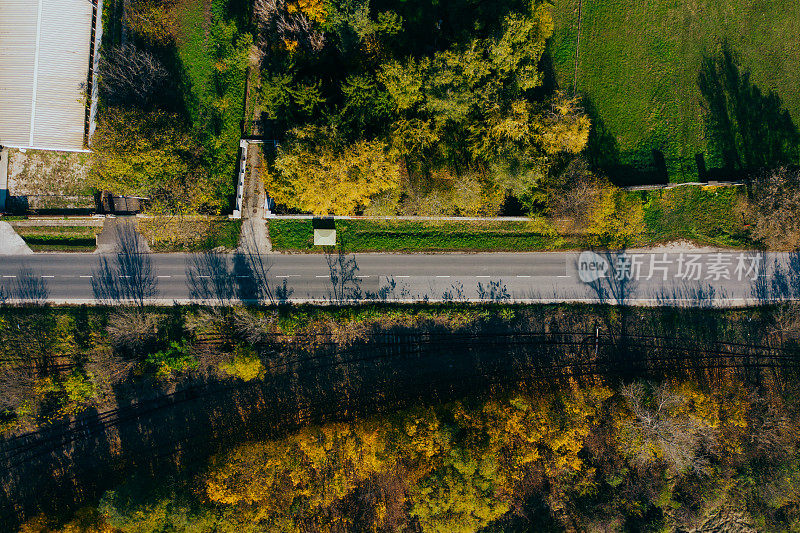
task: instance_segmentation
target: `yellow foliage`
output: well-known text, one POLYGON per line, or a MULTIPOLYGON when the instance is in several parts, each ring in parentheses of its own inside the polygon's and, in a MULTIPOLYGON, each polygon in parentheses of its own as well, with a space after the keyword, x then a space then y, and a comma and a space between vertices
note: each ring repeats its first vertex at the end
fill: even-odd
POLYGON ((378 141, 360 141, 336 151, 327 144, 307 146, 296 145, 292 150, 280 149, 275 163, 276 171, 264 175, 266 190, 279 203, 319 215, 352 215, 359 207, 368 206, 372 197, 386 191, 396 189, 399 184, 400 170, 399 164, 388 156, 385 145, 378 141))
POLYGON ((180 30, 180 21, 179 6, 176 0, 135 0, 126 7, 125 14, 125 23, 129 29, 151 43, 162 45, 168 45, 178 37, 180 30))
POLYGON ((330 7, 327 1, 320 0, 297 0, 287 4, 287 11, 291 13, 300 12, 307 16, 309 20, 319 23, 324 23, 328 16, 330 7))
POLYGON ((236 351, 231 361, 220 364, 220 368, 227 373, 240 378, 245 381, 249 381, 263 376, 265 371, 264 366, 259 357, 251 350, 240 350, 236 351))
POLYGON ((627 195, 619 189, 608 187, 603 190, 599 202, 592 211, 588 231, 595 245, 610 248, 624 248, 634 243, 639 236, 644 232, 644 212, 640 201, 627 195))
POLYGON ((362 424, 327 424, 319 427, 307 428, 284 440, 244 445, 225 455, 215 458, 212 469, 206 480, 206 494, 211 501, 228 505, 255 504, 257 509, 255 519, 294 528, 290 508, 299 505, 309 514, 327 508, 348 495, 364 480, 387 468, 383 458, 386 440, 378 435, 378 429, 362 424))

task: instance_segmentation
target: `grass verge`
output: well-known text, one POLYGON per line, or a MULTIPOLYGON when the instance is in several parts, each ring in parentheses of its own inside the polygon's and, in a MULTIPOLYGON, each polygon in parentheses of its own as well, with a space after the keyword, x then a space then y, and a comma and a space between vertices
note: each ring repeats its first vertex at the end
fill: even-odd
POLYGON ((642 237, 644 245, 663 243, 679 240, 686 240, 702 245, 721 247, 748 248, 754 245, 749 235, 750 224, 742 207, 746 193, 744 187, 705 187, 686 186, 676 188, 647 192, 643 197, 643 205, 646 233, 642 237))
POLYGON ((152 251, 157 252, 195 252, 215 250, 224 251, 230 251, 237 248, 241 229, 241 221, 224 218, 214 218, 210 219, 198 218, 181 219, 177 218, 154 218, 139 220, 138 229, 148 241, 152 251))
MULTIPOLYGON (((531 251, 554 251, 586 248, 591 246, 592 239, 590 234, 558 235, 552 226, 541 220, 526 222, 488 221, 405 221, 339 220, 337 224, 337 240, 341 244, 343 239, 347 251, 360 252, 380 251, 391 252, 502 251, 518 252, 531 251)), ((641 201, 645 231, 629 244, 643 247, 678 241, 688 241, 704 246, 746 248, 754 245, 749 236, 749 225, 740 207, 745 197, 744 187, 710 187, 684 186, 671 189, 626 193, 641 201)), ((323 252, 323 247, 314 247, 311 220, 274 219, 267 222, 273 247, 276 251, 323 252)))
MULTIPOLYGON (((421 252, 434 251, 509 251, 558 250, 579 247, 580 241, 555 234, 550 226, 540 222, 471 221, 457 222, 445 221, 439 222, 354 220, 339 220, 337 224, 337 241, 351 251, 367 252, 372 251, 421 252)), ((322 247, 313 247, 313 233, 311 220, 270 220, 268 224, 273 247, 277 250, 291 251, 322 252, 322 247)))
POLYGON ((35 226, 31 227, 16 227, 15 231, 21 236, 32 250, 38 252, 56 251, 61 252, 93 252, 96 247, 96 234, 100 232, 102 228, 98 227, 74 226, 60 226, 56 227, 42 226, 35 226))

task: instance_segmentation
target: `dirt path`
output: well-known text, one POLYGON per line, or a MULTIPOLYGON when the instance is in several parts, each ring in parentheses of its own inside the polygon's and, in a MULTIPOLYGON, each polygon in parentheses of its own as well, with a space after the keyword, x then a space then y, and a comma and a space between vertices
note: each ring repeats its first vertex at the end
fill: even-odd
POLYGON ((242 201, 242 230, 239 245, 240 249, 261 254, 271 252, 272 248, 264 215, 264 206, 265 192, 263 182, 261 178, 261 172, 263 161, 260 144, 248 143, 247 152, 247 171, 242 201))
MULTIPOLYGON (((273 252, 264 215, 264 204, 266 193, 261 175, 264 163, 262 144, 248 143, 246 161, 247 168, 242 201, 242 230, 239 245, 240 249, 262 254, 273 252)), ((250 98, 250 94, 258 94, 257 87, 248 85, 248 101, 252 106, 247 112, 247 119, 260 116, 261 109, 257 98, 250 98)), ((249 58, 249 67, 252 71, 260 68, 259 56, 254 46, 251 50, 249 58)), ((257 80, 259 76, 251 76, 257 80)))

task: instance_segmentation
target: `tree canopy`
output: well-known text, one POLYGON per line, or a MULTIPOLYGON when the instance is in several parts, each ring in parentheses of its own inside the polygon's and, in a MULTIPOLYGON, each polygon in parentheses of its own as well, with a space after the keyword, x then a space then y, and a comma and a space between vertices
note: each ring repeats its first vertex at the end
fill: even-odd
MULTIPOLYGON (((395 189, 399 196, 450 195, 460 181, 476 175, 482 190, 526 197, 562 158, 582 150, 588 140, 589 122, 578 100, 545 87, 540 63, 553 27, 549 4, 536 0, 529 2, 503 2, 482 21, 454 12, 438 22, 433 41, 421 34, 430 22, 400 6, 371 5, 368 1, 332 2, 325 11, 313 2, 285 3, 264 0, 257 10, 261 27, 259 46, 263 55, 261 102, 278 129, 290 132, 277 155, 266 189, 287 207, 323 214, 362 211, 376 194, 395 189), (349 184, 355 189, 337 205, 341 194, 323 168, 306 173, 297 171, 297 163, 310 154, 333 162, 322 166, 359 167, 366 146, 374 155, 379 147, 386 164, 370 170, 380 176, 352 172, 349 184), (465 17, 478 31, 464 31, 465 17), (308 132, 321 130, 329 133, 323 137, 308 132), (417 38, 429 46, 420 48, 417 38), (285 191, 304 191, 295 196, 285 191)), ((451 200, 450 212, 464 214, 464 210, 451 200)), ((463 1, 463 9, 484 10, 463 1)))

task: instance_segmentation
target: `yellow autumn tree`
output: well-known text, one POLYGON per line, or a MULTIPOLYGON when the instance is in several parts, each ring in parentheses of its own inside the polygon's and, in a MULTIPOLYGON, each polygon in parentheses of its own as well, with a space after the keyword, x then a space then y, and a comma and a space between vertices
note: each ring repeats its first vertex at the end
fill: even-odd
MULTIPOLYGON (((247 514, 252 522, 285 531, 296 531, 300 520, 306 523, 316 523, 319 531, 347 527, 346 523, 333 524, 331 516, 324 513, 327 509, 353 492, 360 483, 386 468, 383 457, 385 442, 376 427, 359 424, 327 424, 322 426, 307 428, 286 439, 246 444, 214 459, 205 483, 206 495, 212 502, 250 510, 247 514), (319 518, 327 515, 328 523, 319 518)), ((346 521, 347 517, 337 515, 336 519, 346 521)))
POLYGON ((150 197, 155 204, 163 204, 168 211, 175 212, 186 210, 219 210, 223 199, 216 197, 207 172, 201 167, 202 147, 183 125, 179 116, 161 111, 146 112, 132 109, 112 108, 104 112, 93 137, 92 148, 95 156, 89 182, 95 188, 118 194, 150 197))
POLYGON ((637 238, 641 236, 645 230, 644 211, 640 201, 621 190, 613 187, 605 187, 602 191, 599 203, 594 206, 590 215, 590 224, 587 231, 593 244, 600 247, 618 249, 627 247, 635 243, 637 238))
POLYGON ((369 205, 372 197, 398 187, 400 176, 400 165, 389 156, 386 145, 380 141, 368 141, 362 140, 339 149, 326 142, 318 142, 314 139, 320 134, 316 127, 296 132, 295 142, 287 149, 280 148, 275 163, 275 169, 264 177, 266 189, 278 203, 318 215, 351 215, 360 208, 369 205))

